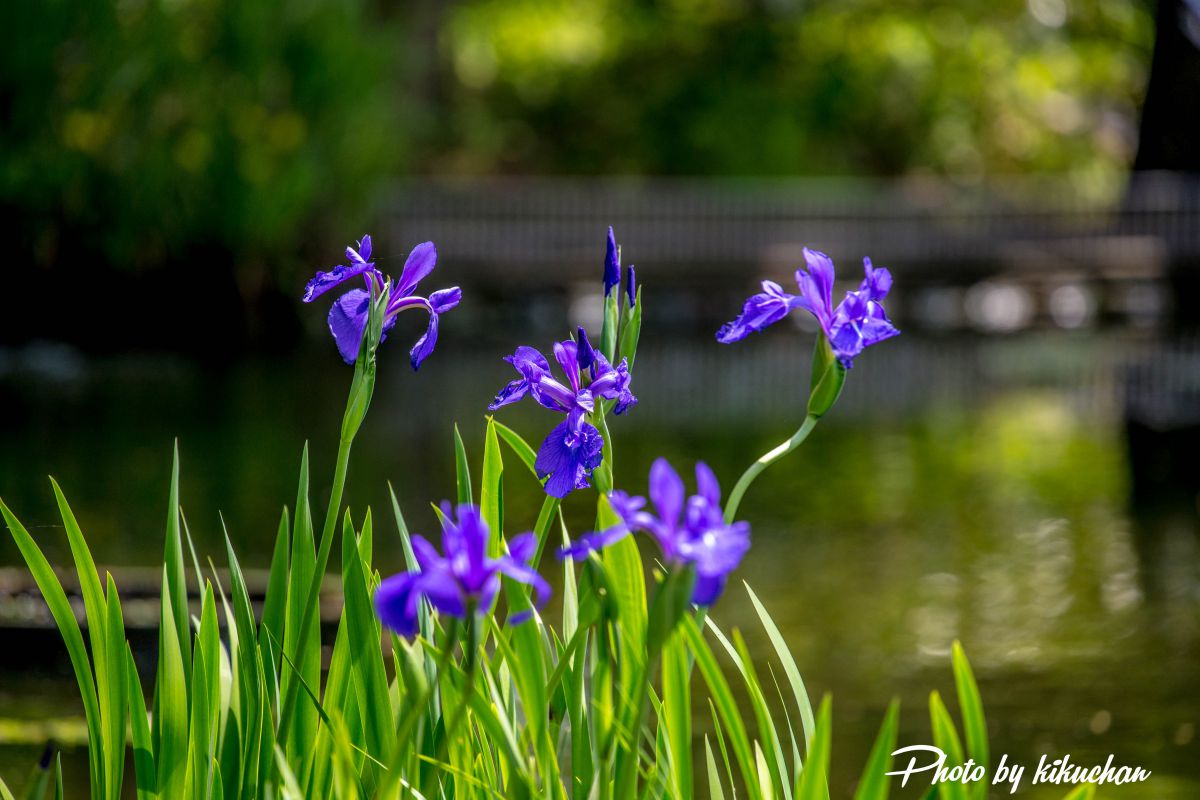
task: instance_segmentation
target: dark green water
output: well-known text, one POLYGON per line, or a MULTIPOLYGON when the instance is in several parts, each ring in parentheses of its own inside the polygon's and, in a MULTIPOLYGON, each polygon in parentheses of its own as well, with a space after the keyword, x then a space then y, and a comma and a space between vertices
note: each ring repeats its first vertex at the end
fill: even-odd
MULTIPOLYGON (((953 639, 963 641, 980 680, 994 753, 1033 767, 1042 753, 1090 765, 1107 759, 1153 770, 1148 783, 1104 790, 1103 797, 1200 798, 1200 542, 1194 497, 1133 508, 1123 427, 1103 414, 1078 415, 1068 393, 1012 386, 967 403, 944 402, 925 410, 830 416, 796 455, 764 474, 741 506, 754 528, 754 547, 738 576, 750 582, 786 634, 813 697, 832 691, 835 711, 834 787, 849 794, 889 699, 903 699, 901 745, 929 743, 928 690, 939 689, 956 713, 948 654, 953 639)), ((0 493, 58 564, 69 559, 45 475, 53 472, 69 495, 100 565, 155 565, 160 556, 171 442, 178 435, 183 462, 182 502, 200 550, 218 556, 221 510, 245 564, 265 565, 281 506, 293 503, 301 443, 310 438, 315 506, 323 504, 347 374, 307 364, 247 365, 216 374, 165 361, 115 363, 66 376, 16 375, 0 383, 0 493)), ((348 500, 356 510, 386 508, 387 481, 392 480, 414 530, 432 529, 427 503, 453 493, 450 439, 454 419, 477 457, 486 401, 505 378, 502 366, 484 374, 458 374, 442 361, 415 377, 395 369, 386 374, 353 459, 348 500)), ((713 426, 660 413, 650 425, 635 413, 615 425, 618 483, 641 492, 649 463, 661 453, 681 467, 703 457, 729 487, 747 463, 791 433, 784 417, 756 421, 713 412, 713 426)), ((18 786, 47 736, 70 740, 81 710, 69 672, 32 668, 28 656, 0 659, 0 774, 18 786)), ((723 627, 739 626, 764 659, 770 651, 741 585, 734 583, 713 614, 723 627)), ((531 524, 540 499, 518 464, 508 485, 508 525, 531 524)), ((550 426, 538 409, 514 408, 502 418, 536 441, 550 426)), ((568 521, 577 531, 587 524, 590 498, 580 496, 567 502, 568 521)), ((386 521, 377 547, 382 568, 399 564, 386 521)), ((63 755, 70 774, 86 769, 84 750, 73 745, 63 755)), ((12 541, 0 536, 0 566, 19 563, 12 541)), ((1022 797, 1061 797, 1065 792, 1025 788, 1022 797)))

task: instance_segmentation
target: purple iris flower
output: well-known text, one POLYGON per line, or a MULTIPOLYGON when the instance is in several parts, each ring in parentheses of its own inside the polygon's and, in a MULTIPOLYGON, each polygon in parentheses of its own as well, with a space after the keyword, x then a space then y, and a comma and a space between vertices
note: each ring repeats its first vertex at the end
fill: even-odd
POLYGON ((726 525, 721 508, 719 484, 711 469, 701 461, 695 465, 698 494, 686 498, 683 480, 665 459, 659 458, 653 463, 649 477, 649 495, 658 515, 645 510, 646 499, 614 490, 608 498, 622 524, 582 537, 560 552, 560 557, 579 558, 619 540, 633 531, 642 531, 650 534, 657 540, 667 564, 674 566, 694 566, 697 575, 691 601, 697 605, 711 605, 722 593, 729 575, 738 565, 750 546, 750 526, 743 520, 726 525))
MULTIPOLYGON (((550 596, 550 586, 529 564, 538 547, 535 534, 527 533, 508 540, 509 554, 494 559, 487 556, 489 532, 477 506, 463 503, 457 507, 457 517, 448 502, 443 504, 443 556, 430 542, 418 535, 412 535, 411 540, 419 570, 395 575, 382 581, 375 594, 375 605, 378 616, 386 626, 403 636, 410 637, 417 633, 420 600, 425 597, 438 612, 463 619, 471 609, 485 611, 491 607, 500 586, 501 574, 534 588, 539 609, 550 596)), ((511 621, 517 625, 532 616, 532 609, 512 616, 511 621)))
POLYGON ((613 229, 610 225, 607 232, 606 252, 603 278, 606 298, 614 287, 618 286, 621 281, 620 270, 619 253, 613 229))
POLYGON ((539 477, 546 478, 545 491, 552 496, 562 498, 574 489, 590 486, 588 476, 602 461, 603 439, 599 431, 584 418, 594 411, 597 398, 615 401, 614 412, 619 415, 638 402, 630 389, 630 375, 626 358, 616 368, 599 352, 593 349, 584 330, 579 327, 578 342, 569 339, 554 344, 554 357, 568 378, 565 384, 554 378, 544 355, 532 347, 522 346, 504 360, 511 364, 520 375, 501 390, 488 408, 493 411, 530 395, 544 407, 567 415, 567 419, 554 428, 540 447, 535 464, 539 477))
POLYGON ((763 292, 748 298, 740 316, 721 327, 716 336, 719 342, 727 344, 738 341, 781 320, 797 308, 805 309, 816 317, 831 345, 834 354, 845 368, 851 368, 854 359, 867 347, 900 334, 887 317, 882 304, 892 285, 892 276, 886 268, 874 269, 869 258, 864 258, 865 276, 857 291, 849 292, 835 308, 832 301, 834 266, 832 260, 823 253, 805 248, 803 252, 809 271, 797 270, 795 275, 801 294, 797 296, 786 293, 778 283, 763 280, 763 292))
MULTIPOLYGON (((372 248, 370 236, 363 236, 358 248, 346 247, 346 254, 349 264, 337 266, 327 272, 319 272, 307 283, 302 300, 307 304, 334 287, 362 275, 369 289, 352 289, 341 296, 332 306, 328 318, 329 327, 339 351, 346 363, 353 364, 357 358, 370 307, 370 286, 382 290, 385 278, 371 260, 372 248)), ((439 315, 453 309, 461 299, 461 289, 457 287, 435 291, 428 298, 414 294, 417 284, 435 268, 436 250, 433 242, 426 242, 414 248, 407 258, 399 279, 393 285, 384 320, 382 342, 394 325, 399 312, 410 309, 423 309, 429 313, 428 327, 409 353, 415 371, 434 349, 438 334, 439 315)))

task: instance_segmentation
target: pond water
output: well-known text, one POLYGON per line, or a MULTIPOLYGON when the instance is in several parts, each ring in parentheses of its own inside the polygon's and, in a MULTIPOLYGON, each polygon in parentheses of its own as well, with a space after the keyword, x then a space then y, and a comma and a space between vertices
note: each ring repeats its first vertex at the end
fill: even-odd
MULTIPOLYGON (((929 743, 928 691, 938 689, 956 714, 949 656, 952 641, 962 640, 980 681, 994 752, 1032 767, 1043 753, 1088 765, 1114 759, 1153 771, 1148 783, 1105 790, 1105 797, 1200 798, 1200 545, 1194 496, 1133 506, 1125 429, 1118 416, 1082 409, 1074 393, 1053 387, 999 386, 970 398, 933 398, 918 409, 891 407, 865 358, 850 376, 881 396, 849 398, 791 459, 769 470, 748 494, 741 511, 753 523, 754 547, 737 576, 751 583, 786 635, 814 700, 828 691, 834 696, 834 786, 837 797, 849 795, 890 698, 902 698, 901 745, 929 743)), ((217 372, 159 357, 98 363, 53 351, 46 367, 0 374, 0 492, 57 564, 70 561, 45 474, 53 474, 63 486, 102 567, 154 566, 160 557, 172 439, 180 438, 183 506, 199 550, 220 562, 220 510, 245 565, 265 567, 281 508, 292 503, 302 438, 310 437, 314 505, 323 504, 348 373, 329 368, 326 359, 241 364, 217 372)), ((358 514, 369 504, 382 522, 376 549, 383 570, 399 565, 398 547, 388 547, 387 481, 392 481, 413 530, 433 528, 428 504, 452 493, 451 424, 458 420, 469 450, 478 455, 485 403, 506 378, 502 364, 463 371, 443 352, 413 378, 396 352, 354 454, 348 499, 358 514)), ((707 407, 704 394, 671 404, 670 386, 654 387, 639 409, 614 425, 618 483, 639 490, 654 456, 665 455, 681 467, 703 457, 729 487, 746 464, 792 432, 787 403, 762 416, 707 407)), ((87 759, 77 740, 81 707, 56 633, 39 652, 16 653, 14 628, 0 629, 0 774, 18 786, 48 737, 62 741, 68 774, 82 780, 87 759)), ((756 655, 771 652, 743 588, 735 581, 713 615, 724 628, 741 627, 756 655)), ((532 523, 540 499, 520 466, 507 484, 509 527, 532 523)), ((549 426, 537 408, 502 411, 504 421, 535 441, 549 426)), ((668 375, 686 361, 670 352, 647 355, 642 374, 668 375)), ((580 495, 566 503, 567 521, 577 532, 587 524, 589 498, 580 495)), ((0 568, 20 565, 12 541, 0 536, 0 568)), ((781 391, 798 391, 803 369, 779 377, 781 391)), ((1023 797, 1060 797, 1066 792, 1026 786, 1023 797)), ((922 795, 912 784, 900 797, 922 795)))

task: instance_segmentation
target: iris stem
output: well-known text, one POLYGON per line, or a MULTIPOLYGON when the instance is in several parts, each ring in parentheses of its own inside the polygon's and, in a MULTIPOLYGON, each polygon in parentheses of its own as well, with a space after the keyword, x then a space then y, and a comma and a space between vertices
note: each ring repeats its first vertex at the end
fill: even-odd
POLYGON ((806 417, 800 428, 787 440, 766 453, 758 459, 742 474, 730 494, 725 507, 724 518, 727 525, 733 522, 743 496, 755 479, 769 466, 797 448, 808 436, 819 419, 811 415, 806 417))

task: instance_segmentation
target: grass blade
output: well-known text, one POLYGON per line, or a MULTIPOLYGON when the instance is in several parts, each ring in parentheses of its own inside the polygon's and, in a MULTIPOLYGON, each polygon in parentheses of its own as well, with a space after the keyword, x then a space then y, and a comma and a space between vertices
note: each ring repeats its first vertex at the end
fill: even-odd
MULTIPOLYGON (((953 645, 952 663, 957 695, 963 722, 968 754, 978 764, 986 769, 990 766, 987 728, 980 694, 971 668, 961 644, 956 640, 953 645)), ((981 800, 987 796, 987 782, 980 782, 973 789, 972 793, 981 800)))
POLYGON ((457 501, 460 505, 473 503, 473 498, 467 453, 457 424, 454 424, 454 440, 456 475, 457 501))
POLYGON ((826 800, 829 796, 828 779, 831 749, 831 698, 827 693, 822 701, 818 715, 815 734, 809 753, 809 758, 801 773, 799 782, 796 788, 796 800, 826 800))
POLYGON ((66 646, 79 688, 84 707, 90 745, 88 749, 92 797, 103 797, 105 790, 104 770, 101 745, 103 741, 100 711, 95 681, 80 629, 65 592, 44 555, 29 534, 4 503, 0 499, 0 511, 53 617, 66 646))
POLYGON ((885 774, 891 770, 896 742, 899 716, 899 700, 893 700, 888 709, 864 769, 853 800, 887 800, 890 788, 890 777, 885 774))

